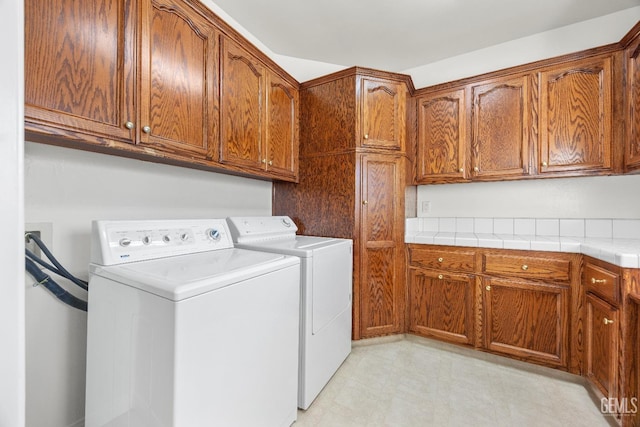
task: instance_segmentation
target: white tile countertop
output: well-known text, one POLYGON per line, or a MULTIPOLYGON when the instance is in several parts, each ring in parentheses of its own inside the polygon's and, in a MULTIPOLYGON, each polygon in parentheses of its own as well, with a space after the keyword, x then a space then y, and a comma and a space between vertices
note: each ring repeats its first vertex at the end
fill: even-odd
POLYGON ((519 218, 406 218, 405 243, 411 243, 508 249, 581 253, 625 268, 640 268, 640 220, 628 219, 549 219, 519 218))

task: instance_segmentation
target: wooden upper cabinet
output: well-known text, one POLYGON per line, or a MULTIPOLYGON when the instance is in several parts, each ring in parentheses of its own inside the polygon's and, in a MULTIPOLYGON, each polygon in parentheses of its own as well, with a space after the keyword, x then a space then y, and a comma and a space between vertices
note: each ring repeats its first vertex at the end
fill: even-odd
POLYGON ((627 171, 635 171, 640 170, 640 37, 636 42, 632 44, 626 49, 627 75, 627 91, 626 120, 627 126, 626 133, 625 166, 627 171))
POLYGON ((360 77, 361 117, 361 133, 359 146, 369 148, 378 148, 404 151, 404 145, 406 125, 405 121, 406 99, 406 87, 404 83, 368 77, 360 77))
POLYGON ((125 9, 125 0, 103 0, 81 1, 52 0, 45 3, 34 0, 25 0, 25 126, 28 131, 39 125, 46 125, 57 133, 67 134, 77 139, 76 132, 129 141, 134 141, 135 135, 124 125, 134 114, 134 97, 133 52, 136 14, 125 9))
POLYGON ((217 33, 209 22, 183 2, 175 0, 142 0, 142 29, 140 81, 140 115, 137 128, 140 144, 184 156, 203 158, 212 158, 217 137, 217 52, 218 46, 217 33))
POLYGON ((540 174, 564 172, 610 170, 612 166, 612 56, 608 55, 575 62, 545 71, 540 73, 540 139, 538 169, 540 174))
POLYGON ((451 182, 457 180, 462 180, 466 177, 465 168, 465 156, 467 149, 467 136, 466 132, 467 124, 467 119, 465 97, 465 91, 463 87, 462 89, 425 95, 417 99, 417 159, 416 163, 418 168, 416 179, 419 184, 443 181, 451 182))
POLYGON ((220 103, 221 125, 220 161, 231 165, 269 172, 272 177, 290 180, 297 180, 298 168, 298 126, 299 92, 297 88, 265 67, 256 57, 233 41, 223 38, 221 66, 221 99, 220 103))
POLYGON ((266 149, 267 169, 274 174, 292 177, 298 177, 298 111, 299 105, 298 90, 272 72, 268 73, 266 121, 266 149))
POLYGON ((263 150, 263 133, 265 70, 254 56, 231 40, 222 38, 221 79, 221 125, 220 162, 257 169, 263 169, 266 162, 265 154, 263 150))
POLYGON ((524 175, 529 173, 529 160, 530 98, 529 93, 530 77, 526 75, 508 79, 500 79, 493 82, 472 87, 473 105, 472 124, 471 159, 471 175, 475 178, 491 178, 524 175))

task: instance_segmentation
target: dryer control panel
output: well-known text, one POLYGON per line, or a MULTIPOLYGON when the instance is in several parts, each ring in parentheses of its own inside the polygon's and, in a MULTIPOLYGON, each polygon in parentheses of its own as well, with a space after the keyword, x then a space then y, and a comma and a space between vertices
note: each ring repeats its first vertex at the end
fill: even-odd
POLYGON ((197 220, 163 220, 141 221, 92 221, 92 232, 91 262, 98 265, 112 265, 207 251, 233 248, 233 242, 226 223, 225 219, 199 219, 197 220))

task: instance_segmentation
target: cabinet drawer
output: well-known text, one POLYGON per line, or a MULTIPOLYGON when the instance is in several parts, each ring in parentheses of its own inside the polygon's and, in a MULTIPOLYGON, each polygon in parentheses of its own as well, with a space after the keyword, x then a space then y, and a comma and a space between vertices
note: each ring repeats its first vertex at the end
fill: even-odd
POLYGON ((619 303, 619 275, 611 271, 595 265, 587 263, 585 266, 583 274, 583 283, 587 292, 593 292, 609 302, 615 304, 619 303))
POLYGON ((438 270, 450 270, 466 272, 474 272, 474 266, 475 252, 471 251, 459 251, 419 248, 410 248, 409 255, 411 265, 438 270))
POLYGON ((487 274, 513 276, 530 279, 536 279, 559 282, 569 282, 571 273, 571 262, 568 260, 562 260, 549 258, 522 256, 484 254, 483 261, 482 272, 487 274))

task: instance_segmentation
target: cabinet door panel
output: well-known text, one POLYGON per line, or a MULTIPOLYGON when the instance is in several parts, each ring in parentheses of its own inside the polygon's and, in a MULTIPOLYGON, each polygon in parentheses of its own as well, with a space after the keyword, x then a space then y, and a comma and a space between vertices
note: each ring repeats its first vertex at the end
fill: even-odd
POLYGON ((629 89, 626 114, 628 118, 627 125, 627 134, 625 160, 627 170, 636 170, 640 169, 640 41, 627 49, 627 73, 628 79, 627 84, 629 89))
POLYGON ((124 126, 127 121, 135 121, 133 106, 132 58, 133 13, 125 11, 125 2, 121 0, 80 1, 52 0, 45 4, 35 0, 26 0, 25 5, 25 68, 25 114, 28 130, 30 122, 46 124, 68 130, 100 136, 133 141, 135 135, 124 126))
POLYGON ((406 125, 401 118, 404 114, 405 93, 402 84, 366 78, 361 78, 362 113, 362 146, 367 147, 403 150, 404 129, 406 125))
POLYGON ((147 6, 142 23, 143 27, 141 82, 142 92, 140 106, 141 116, 140 123, 141 127, 140 138, 141 144, 178 154, 184 154, 202 158, 208 157, 208 142, 213 143, 214 133, 208 130, 214 123, 215 96, 214 89, 216 36, 211 26, 188 6, 168 0, 154 0, 143 3, 147 6))
POLYGON ((470 276, 411 269, 410 273, 409 292, 409 330, 424 336, 430 336, 440 338, 452 342, 473 345, 473 323, 474 279, 470 276))
POLYGON ((224 39, 223 43, 221 83, 221 162, 253 168, 263 168, 263 160, 267 163, 262 151, 263 137, 263 119, 264 69, 253 56, 230 40, 224 39))
POLYGON ((465 95, 465 89, 455 91, 427 96, 418 99, 417 104, 418 109, 417 174, 417 183, 423 183, 433 182, 444 179, 464 179, 466 130, 465 95))
POLYGON ((360 284, 360 332, 363 337, 394 333, 402 331, 404 259, 403 228, 403 202, 396 196, 403 191, 402 180, 404 175, 401 167, 402 159, 383 155, 362 155, 361 160, 361 215, 360 284))
POLYGON ((541 134, 539 172, 544 173, 581 170, 611 169, 611 155, 612 133, 612 93, 611 57, 586 61, 562 68, 541 73, 540 84, 541 89, 540 130, 541 134))
POLYGON ((297 176, 298 138, 297 140, 298 98, 297 90, 277 76, 269 74, 267 105, 267 133, 266 137, 267 147, 268 170, 280 175, 297 176))
POLYGON ((516 79, 500 81, 480 86, 473 87, 472 162, 473 169, 472 173, 474 177, 489 177, 527 174, 529 169, 529 117, 530 113, 529 90, 529 76, 524 76, 516 79))
POLYGON ((586 298, 587 304, 587 319, 586 356, 587 376, 601 391, 605 397, 615 397, 617 386, 617 379, 618 335, 617 331, 618 325, 618 310, 592 294, 588 293, 586 298))
POLYGON ((566 367, 568 358, 568 288, 559 285, 539 284, 490 278, 483 278, 483 292, 485 347, 490 350, 556 366, 566 367))

